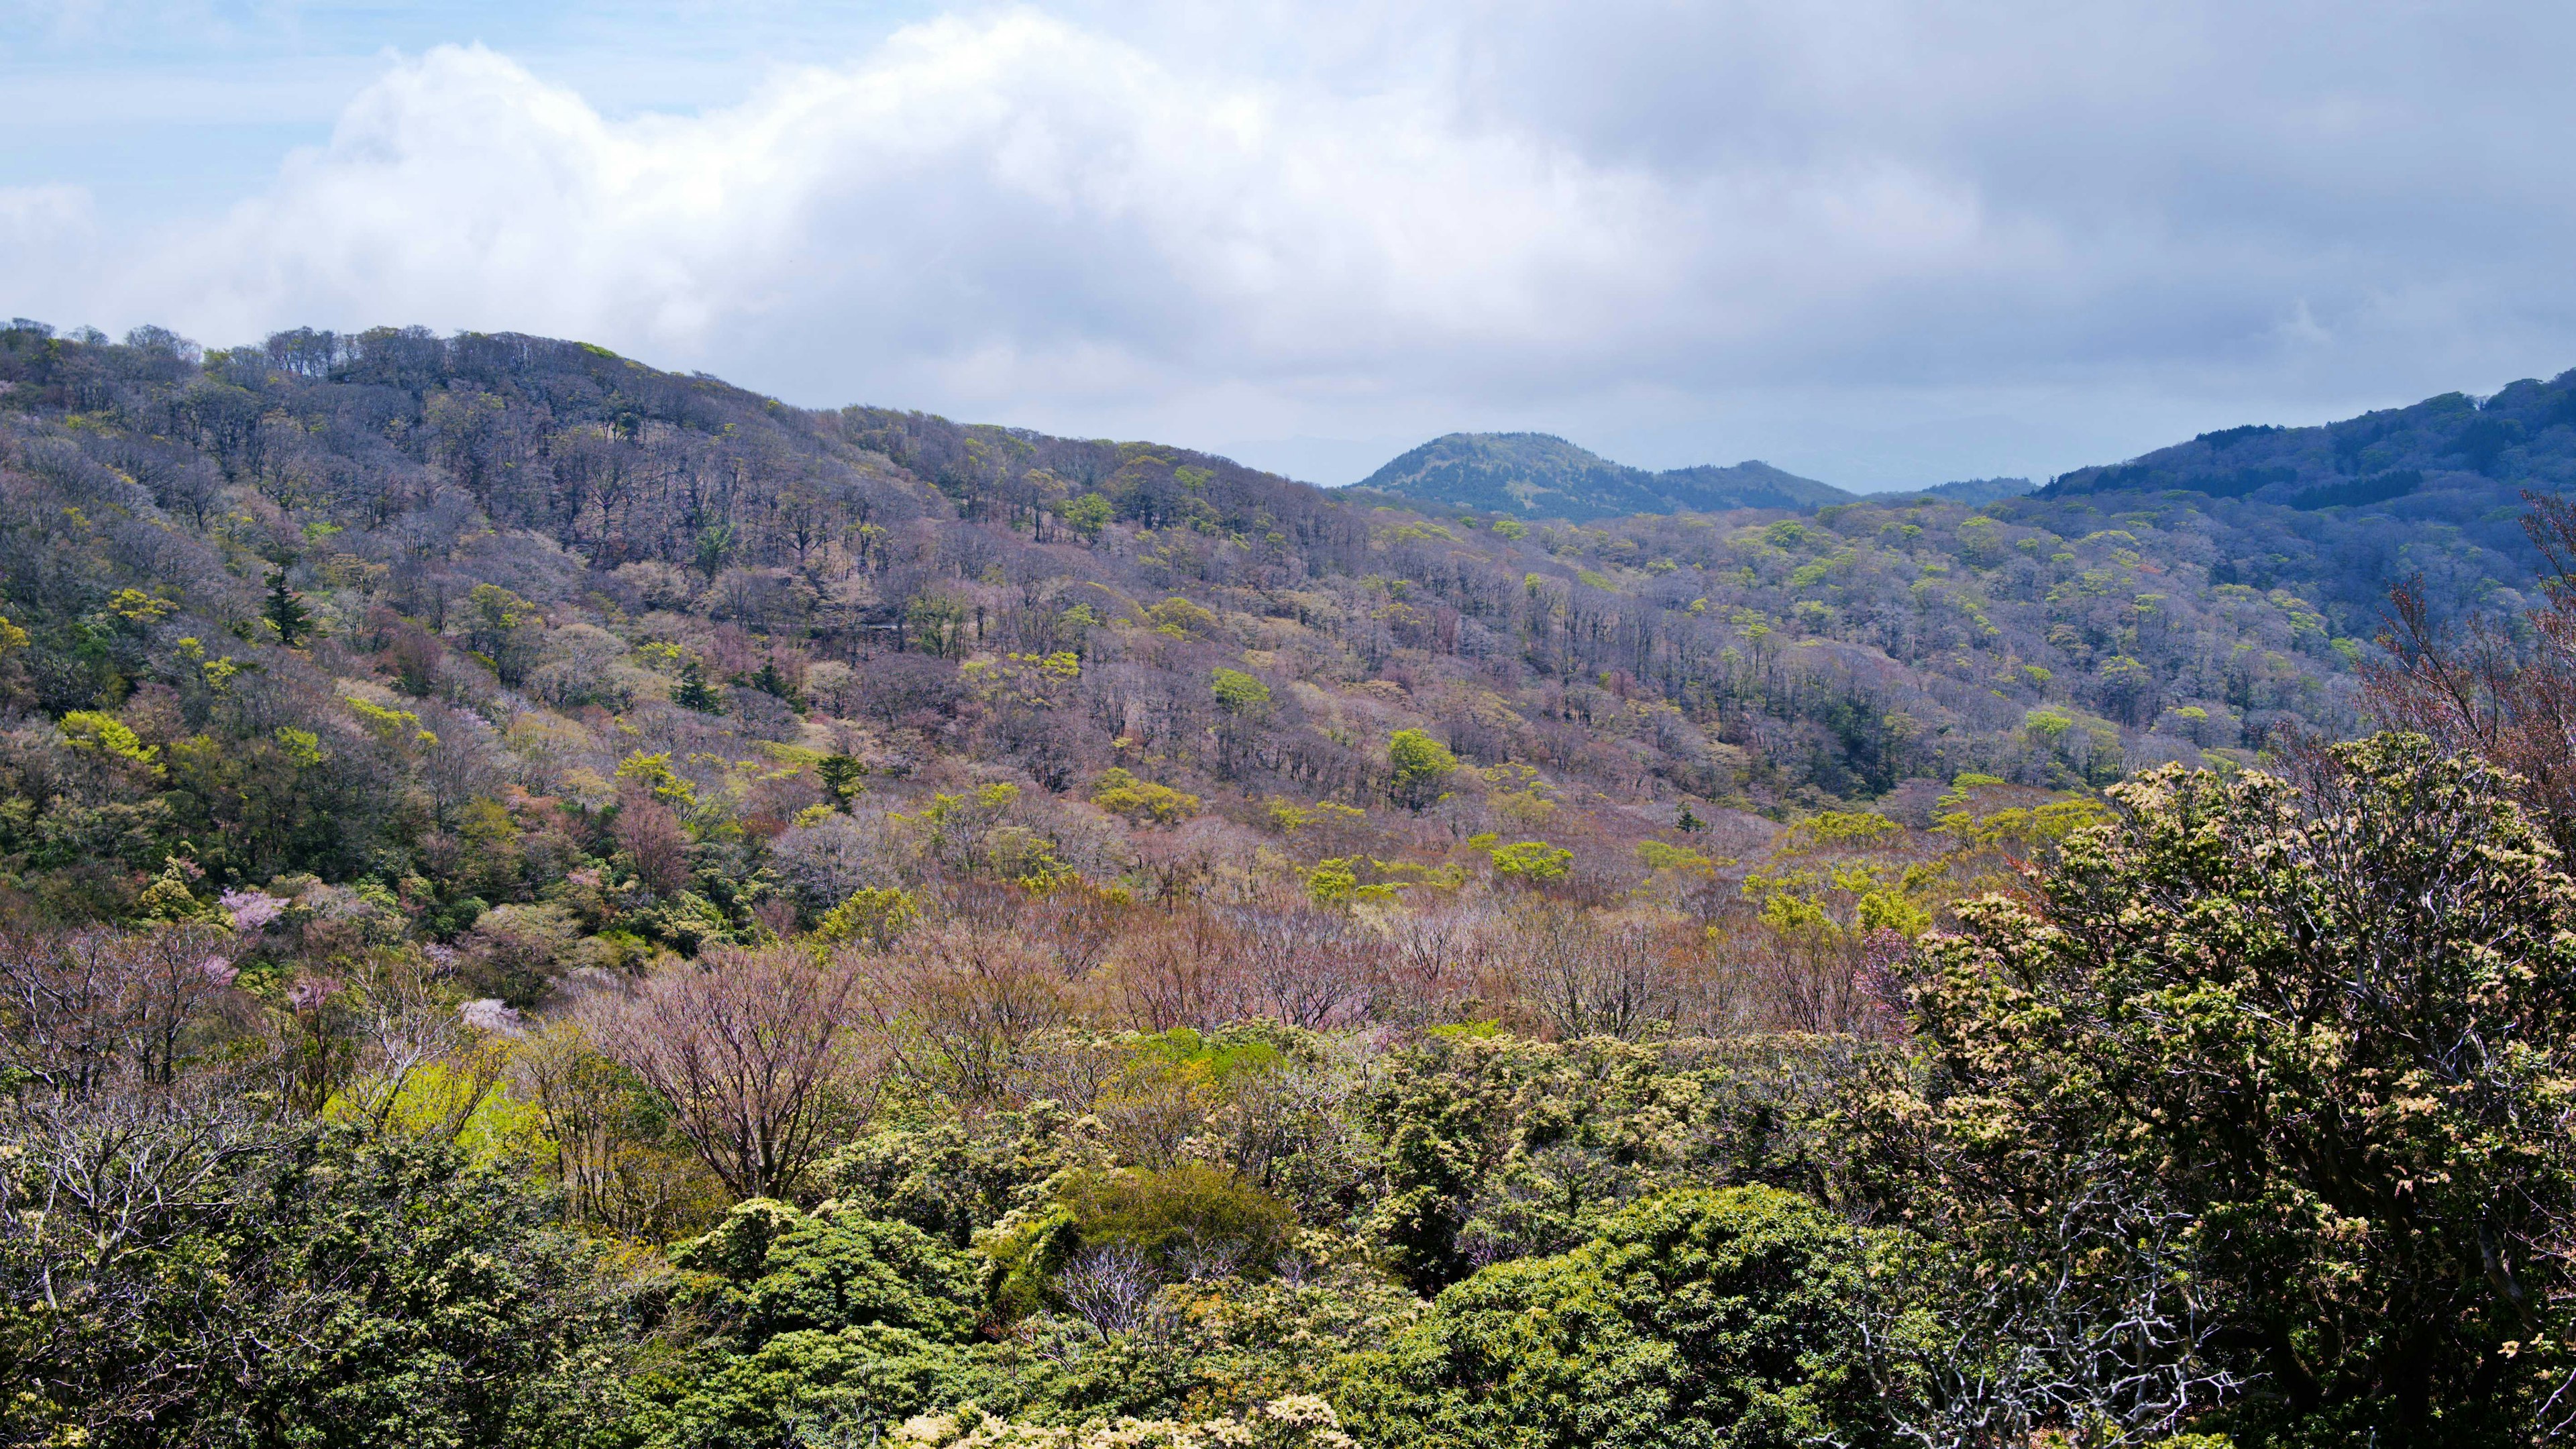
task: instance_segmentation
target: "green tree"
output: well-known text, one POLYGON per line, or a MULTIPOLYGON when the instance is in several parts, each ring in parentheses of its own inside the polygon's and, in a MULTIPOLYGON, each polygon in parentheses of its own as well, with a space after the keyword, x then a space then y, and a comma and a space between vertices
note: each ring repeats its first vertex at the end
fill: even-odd
POLYGON ((1603 1222, 1599 1237, 1568 1254, 1492 1266, 1441 1293, 1428 1314, 1384 1351, 1345 1359, 1335 1400, 1360 1441, 1425 1449, 1646 1449, 1888 1443, 1893 1437, 1849 1307, 1863 1292, 1873 1238, 1800 1196, 1763 1186, 1674 1193, 1628 1209, 1603 1222))
POLYGON ((963 1341, 974 1327, 975 1276, 965 1256, 908 1224, 875 1220, 856 1212, 825 1209, 809 1214, 774 1199, 751 1199, 734 1207, 720 1226, 671 1250, 674 1265, 718 1275, 711 1299, 745 1343, 796 1329, 839 1329, 872 1325, 909 1330, 939 1341, 963 1341))
POLYGON ((2386 735, 2334 749, 2307 791, 2258 772, 2229 777, 2165 768, 2112 791, 2123 817, 2075 836, 2036 900, 1994 898, 1965 908, 1966 933, 1930 942, 1912 994, 1936 1098, 1898 1091, 1878 1101, 1861 1161, 1886 1174, 1881 1190, 1919 1215, 1964 1221, 1970 1241, 2007 1260, 2024 1225, 2103 1193, 2179 1213, 2187 1251, 2223 1329, 2210 1352, 2264 1389, 2235 1412, 2239 1442, 2356 1442, 2371 1429, 2398 1443, 2524 1444, 2533 1412, 2570 1374, 2571 1271, 2559 1245, 2576 1209, 2576 1150, 2560 1125, 2576 1112, 2576 889, 2511 797, 2516 782, 2470 757, 2444 757, 2422 736, 2386 735))
POLYGON ((1114 511, 1108 499, 1098 493, 1087 493, 1068 501, 1059 511, 1059 517, 1086 541, 1095 540, 1114 516, 1114 511))
POLYGON ((299 647, 312 628, 312 614, 299 595, 288 587, 286 564, 271 566, 268 577, 268 594, 261 616, 275 628, 283 645, 288 648, 299 647))
POLYGON ((1212 691, 1220 708, 1233 715, 1249 715, 1265 709, 1271 702, 1272 695, 1268 685, 1255 676, 1237 670, 1218 668, 1212 674, 1212 691))
POLYGON ((723 713, 723 699, 706 680, 702 663, 693 655, 682 660, 678 679, 672 690, 672 701, 684 708, 704 713, 723 713))
POLYGON ((1437 799, 1447 778, 1457 767, 1457 760, 1450 750, 1419 729, 1397 730, 1388 741, 1392 772, 1389 791, 1395 803, 1417 811, 1437 799))
POLYGON ((1 1359, 13 1364, 11 1396, 0 1402, 0 1434, 13 1443, 436 1446, 574 1443, 620 1408, 621 1315, 588 1250, 557 1228, 552 1202, 511 1169, 474 1165, 447 1143, 374 1137, 352 1126, 310 1127, 282 1138, 266 1137, 219 1112, 193 1116, 123 1102, 84 1116, 22 1120, 0 1201, 1 1359), (118 1185, 104 1194, 60 1191, 81 1180, 118 1185))

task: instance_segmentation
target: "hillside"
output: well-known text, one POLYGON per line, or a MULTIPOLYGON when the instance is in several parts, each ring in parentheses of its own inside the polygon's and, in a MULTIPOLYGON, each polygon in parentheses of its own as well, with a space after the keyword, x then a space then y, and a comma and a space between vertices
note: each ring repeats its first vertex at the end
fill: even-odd
MULTIPOLYGON (((500 754, 482 765, 542 795, 604 798, 636 748, 700 760, 718 738, 1006 774, 1073 798, 1113 764, 1202 795, 1258 840, 1270 798, 1368 803, 1386 792, 1388 737, 1420 728, 1483 769, 1531 770, 1581 827, 1617 840, 1671 821, 1686 802, 1765 813, 1975 773, 2057 787, 2104 781, 2145 762, 2255 747, 2278 724, 2350 730, 2353 666, 2398 563, 2473 597, 2528 577, 2510 517, 2399 540, 2395 523, 2164 494, 2121 505, 2068 489, 1971 508, 1934 496, 1837 504, 1805 518, 1670 513, 1539 528, 1469 509, 1412 514, 1164 446, 1074 441, 868 408, 813 413, 571 344, 516 337, 291 334, 198 359, 165 334, 93 344, 22 329, 0 335, 10 499, 5 613, 30 635, 0 682, 32 720, 123 709, 156 747, 262 720, 330 739, 366 731, 352 704, 457 713, 500 754), (261 677, 259 710, 243 716, 204 677, 221 659, 261 677), (1258 680, 1267 702, 1235 711, 1208 692, 1214 668, 1258 680), (503 742, 527 719, 553 720, 541 764, 510 758, 503 742), (269 614, 282 590, 312 617, 291 650, 269 614), (1081 666, 1057 682, 1012 661, 1062 654, 1081 666)), ((365 872, 427 828, 386 807, 435 763, 393 754, 319 793, 292 827, 223 819, 225 786, 170 797, 167 836, 131 835, 116 852, 141 871, 183 836, 240 872, 365 872)), ((84 852, 32 822, 1 843, 23 869, 84 852)), ((1573 478, 1599 461, 1561 444, 1541 450, 1573 478)), ((701 792, 742 788, 713 765, 693 766, 701 792)))
POLYGON ((2576 482, 2576 372, 2547 382, 2520 380, 2481 402, 2459 392, 2314 428, 2249 425, 2215 431, 2120 464, 2080 469, 2053 480, 2042 495, 2061 498, 2106 493, 2188 492, 2216 499, 2247 499, 2305 511, 2375 512, 2406 521, 2456 521, 2481 512, 2525 487, 2557 492, 2576 482))
MULTIPOLYGON (((1424 1443, 2043 1443, 2071 1424, 2108 1442, 2329 1443, 2347 1426, 2453 1414, 2436 1391, 2526 1354, 2530 1403, 2565 1369, 2443 1241, 2512 1256, 2551 1322, 2575 1289, 2555 1248, 2576 1205, 2564 973, 2454 969, 2564 955, 2576 899, 2501 776, 2397 737, 2313 761, 2282 742, 2364 728, 2360 668, 2389 581, 2418 577, 2444 613, 2521 604, 2536 561, 2504 499, 2558 439, 2531 428, 2429 521, 2177 489, 1894 497, 1563 521, 1311 487, 1172 446, 1067 439, 866 406, 815 412, 575 343, 512 335, 295 332, 212 353, 152 328, 124 339, 0 329, 0 1353, 29 1385, 0 1400, 0 1441, 103 1445, 464 1443, 1406 1449, 1424 1443), (2518 1050, 2455 1095, 2398 1095, 2457 1025, 2518 1050), (2311 1399, 2242 1392, 2327 1313, 2311 1399), (2255 764, 2322 771, 2334 814, 2312 818, 2255 764), (2366 999, 2323 1044, 2301 1013, 2366 999), (2120 785, 2163 763, 2212 773, 2120 785)), ((1425 471, 1537 456, 1567 492, 1630 486, 1557 440, 1467 440, 1425 471)), ((2565 754, 2539 710, 2525 742, 2565 754)))
POLYGON ((1613 463, 1556 436, 1532 433, 1444 435, 1393 460, 1355 486, 1411 504, 1469 508, 1524 517, 1587 521, 1627 514, 1802 508, 1852 500, 1853 494, 1751 460, 1731 467, 1700 466, 1656 473, 1613 463))

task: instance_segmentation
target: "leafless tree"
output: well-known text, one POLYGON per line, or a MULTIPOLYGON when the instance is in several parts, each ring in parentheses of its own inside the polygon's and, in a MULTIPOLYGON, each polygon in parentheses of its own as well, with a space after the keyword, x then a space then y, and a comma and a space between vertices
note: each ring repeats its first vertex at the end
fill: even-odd
POLYGON ((1056 1289, 1069 1311, 1099 1333, 1104 1341, 1144 1327, 1159 1284, 1143 1254, 1128 1244, 1107 1244, 1078 1253, 1057 1276, 1056 1289))
POLYGON ((2380 642, 2387 657, 2365 664, 2366 704, 2387 725, 2423 732, 2450 749, 2474 752, 2522 777, 2525 800, 2547 820, 2562 853, 2576 852, 2576 501, 2525 492, 2531 510, 2523 526, 2547 564, 2540 585, 2545 600, 2514 622, 2475 618, 2447 627, 2436 619, 2428 596, 2414 582, 2394 589, 2380 642))
POLYGON ((1509 946, 1522 1002, 1552 1034, 1564 1039, 1602 1035, 1637 1041, 1667 1028, 1682 1001, 1682 978, 1652 922, 1630 918, 1598 918, 1566 903, 1539 898, 1515 910, 1509 946))
POLYGON ((1183 1026, 1207 1030, 1239 1016, 1243 996, 1238 942, 1230 929, 1209 910, 1193 907, 1174 911, 1134 932, 1120 944, 1110 965, 1111 981, 1129 1025, 1139 1030, 1159 1032, 1183 1026))
POLYGON ((123 1079, 164 1088, 172 1084, 200 1026, 222 1010, 233 978, 230 933, 189 923, 130 932, 107 928, 13 934, 0 939, 0 1062, 25 1072, 48 1090, 84 1099, 123 1079))
POLYGON ((713 950, 702 961, 649 976, 627 998, 594 998, 587 1026, 604 1052, 641 1078, 672 1105, 678 1127, 705 1163, 739 1198, 777 1196, 792 1188, 823 1147, 828 1128, 856 1111, 869 1084, 853 1067, 849 1022, 857 1001, 858 977, 844 962, 819 962, 802 950, 713 950))
POLYGON ((869 1005, 888 1051, 915 1079, 940 1087, 964 1103, 991 1104, 1016 1096, 1022 1074, 1035 1064, 1040 1044, 1072 1019, 1068 985, 1035 940, 1009 928, 954 921, 907 936, 896 953, 862 958, 869 1005))
POLYGON ((1368 1005, 1367 944, 1342 915, 1311 909, 1296 909, 1282 912, 1250 910, 1228 912, 1238 938, 1253 1009, 1291 1025, 1312 1029, 1345 1025, 1364 1014, 1368 1005))
POLYGON ((638 877, 657 894, 670 895, 684 888, 689 881, 688 838, 674 813, 659 803, 641 795, 630 794, 621 806, 614 828, 617 840, 633 862, 638 877))
POLYGON ((677 1234, 693 1209, 712 1194, 715 1185, 702 1163, 633 1139, 633 1119, 637 1077, 597 1050, 578 1020, 561 1018, 531 1033, 515 1047, 511 1057, 527 1094, 538 1103, 557 1154, 557 1175, 572 1215, 634 1239, 666 1239, 677 1234))
POLYGON ((1497 965, 1493 934, 1482 920, 1460 909, 1400 916, 1387 929, 1387 938, 1373 951, 1378 982, 1374 994, 1380 1016, 1405 1026, 1433 1025, 1454 1019, 1462 1003, 1478 998, 1485 991, 1497 965))
MULTIPOLYGON (((201 1368, 178 1347, 190 1338, 143 1318, 155 1309, 148 1263, 224 1207, 235 1171, 271 1141, 264 1127, 230 1094, 181 1091, 110 1091, 86 1098, 64 1090, 22 1093, 7 1107, 6 1132, 16 1159, 0 1177, 0 1258, 18 1307, 17 1322, 34 1340, 21 1342, 27 1363, 49 1365, 61 1379, 35 1386, 56 1403, 78 1405, 82 1423, 93 1431, 150 1423, 156 1411, 193 1395, 201 1368), (158 1342, 175 1345, 137 1362, 126 1350, 158 1342)), ((206 1304, 220 1329, 223 1305, 206 1304)))
POLYGON ((1891 1401, 1913 1406, 1897 1415, 1900 1434, 1925 1449, 1977 1449, 2050 1441, 2105 1446, 2143 1445, 2161 1441, 2249 1386, 2247 1379, 2205 1356, 2222 1324, 2202 1299, 2210 1290, 2190 1259, 2191 1220, 2124 1177, 2117 1162, 2085 1163, 2074 1177, 2087 1185, 2033 1221, 1987 1226, 1979 1253, 1929 1254, 1916 1285, 1931 1287, 1939 1327, 1932 1334, 1896 1333, 1883 1305, 1863 1312, 1859 1329, 1888 1380, 1891 1401))

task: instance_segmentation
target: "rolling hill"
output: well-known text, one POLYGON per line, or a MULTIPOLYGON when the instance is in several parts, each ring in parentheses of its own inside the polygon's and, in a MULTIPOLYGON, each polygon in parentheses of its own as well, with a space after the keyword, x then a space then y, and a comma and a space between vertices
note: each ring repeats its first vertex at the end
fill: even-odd
POLYGON ((1562 438, 1540 433, 1456 433, 1437 438, 1394 459, 1355 487, 1414 504, 1470 508, 1528 518, 1559 518, 1582 521, 1622 515, 1745 509, 1798 509, 1854 500, 1855 494, 1754 461, 1653 472, 1611 462, 1562 438))

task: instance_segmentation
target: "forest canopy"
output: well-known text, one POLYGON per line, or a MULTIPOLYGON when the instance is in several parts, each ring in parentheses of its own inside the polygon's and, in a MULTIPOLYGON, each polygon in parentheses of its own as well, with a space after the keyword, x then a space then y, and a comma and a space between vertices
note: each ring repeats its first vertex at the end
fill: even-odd
POLYGON ((2127 488, 2099 471, 1972 506, 1951 496, 1565 521, 1328 493, 1181 448, 1050 437, 874 408, 814 412, 565 341, 388 329, 209 351, 155 328, 116 341, 20 322, 0 332, 0 1100, 0 1440, 36 1445, 2089 1445, 2532 1444, 2569 1423, 2576 886, 2566 872, 2570 515, 2553 498, 2451 520, 2471 484, 2548 462, 2554 403, 2513 392, 2495 444, 2410 442, 2483 415, 2438 409, 2343 453, 2259 429, 2186 445, 2293 472, 2239 489, 2127 488))

